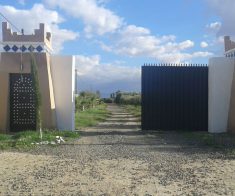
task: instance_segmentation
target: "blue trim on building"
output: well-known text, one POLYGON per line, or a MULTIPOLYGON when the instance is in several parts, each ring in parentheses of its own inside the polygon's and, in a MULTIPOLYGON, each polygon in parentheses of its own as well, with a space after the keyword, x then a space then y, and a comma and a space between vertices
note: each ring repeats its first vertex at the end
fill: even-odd
POLYGON ((44 51, 47 51, 45 47, 40 45, 36 46, 36 47, 32 45, 31 45, 28 47, 24 45, 20 46, 20 47, 15 45, 11 46, 10 47, 7 43, 7 45, 3 46, 3 50, 6 52, 36 52, 40 53, 44 51))

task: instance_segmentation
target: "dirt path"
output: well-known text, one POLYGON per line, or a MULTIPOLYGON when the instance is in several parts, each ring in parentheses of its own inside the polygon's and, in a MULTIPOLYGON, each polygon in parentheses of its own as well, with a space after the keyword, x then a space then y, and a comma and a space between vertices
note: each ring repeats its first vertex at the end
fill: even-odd
POLYGON ((108 108, 112 113, 111 117, 104 123, 99 124, 98 126, 81 131, 82 137, 77 141, 71 144, 62 145, 57 147, 49 147, 43 146, 28 152, 0 152, 0 195, 75 195, 161 195, 235 195, 235 159, 232 157, 227 157, 221 152, 201 146, 189 144, 187 142, 179 141, 175 133, 143 134, 139 129, 139 124, 136 118, 116 106, 112 105, 108 108))

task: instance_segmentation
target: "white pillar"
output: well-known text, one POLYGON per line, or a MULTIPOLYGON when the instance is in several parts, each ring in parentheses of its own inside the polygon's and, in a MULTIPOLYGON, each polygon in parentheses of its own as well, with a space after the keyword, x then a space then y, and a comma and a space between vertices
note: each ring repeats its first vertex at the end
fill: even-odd
POLYGON ((227 131, 230 102, 231 91, 233 78, 234 68, 234 59, 222 57, 217 57, 215 58, 211 58, 209 61, 209 112, 208 110, 209 120, 208 124, 209 126, 209 132, 214 133, 220 133, 225 132, 227 131))
POLYGON ((60 130, 75 130, 75 94, 74 96, 75 90, 75 57, 73 56, 51 56, 52 78, 53 79, 54 93, 56 110, 57 124, 57 128, 60 130))

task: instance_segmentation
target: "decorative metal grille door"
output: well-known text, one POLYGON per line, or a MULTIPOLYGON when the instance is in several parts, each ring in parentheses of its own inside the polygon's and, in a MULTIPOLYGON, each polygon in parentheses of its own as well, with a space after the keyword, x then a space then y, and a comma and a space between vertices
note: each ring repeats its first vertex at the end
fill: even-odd
POLYGON ((33 84, 31 76, 31 74, 10 74, 10 131, 15 132, 26 130, 36 130, 36 122, 35 103, 35 93, 33 88, 33 84))

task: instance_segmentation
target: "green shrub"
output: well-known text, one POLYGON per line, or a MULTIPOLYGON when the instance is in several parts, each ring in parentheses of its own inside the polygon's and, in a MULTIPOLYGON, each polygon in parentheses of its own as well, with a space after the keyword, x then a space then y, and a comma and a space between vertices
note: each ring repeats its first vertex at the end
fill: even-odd
POLYGON ((98 90, 96 93, 95 93, 87 91, 82 91, 78 97, 77 96, 75 101, 76 111, 81 111, 89 109, 89 108, 93 108, 102 103, 102 102, 100 98, 100 94, 98 90))
MULTIPOLYGON (((114 99, 115 103, 119 104, 130 105, 141 105, 141 95, 140 93, 132 92, 125 92, 117 91, 115 94, 114 99)), ((112 95, 114 94, 113 92, 112 95)))
POLYGON ((113 103, 113 99, 111 98, 104 98, 101 100, 105 103, 113 103))

